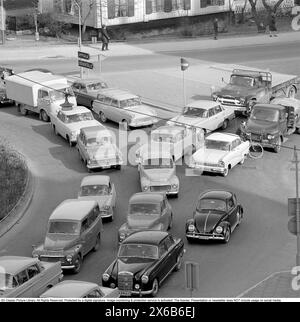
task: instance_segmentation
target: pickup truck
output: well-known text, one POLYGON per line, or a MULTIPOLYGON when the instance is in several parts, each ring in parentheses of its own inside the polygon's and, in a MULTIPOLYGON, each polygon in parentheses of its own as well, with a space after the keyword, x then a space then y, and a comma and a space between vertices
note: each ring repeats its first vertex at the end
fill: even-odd
POLYGON ((291 102, 293 99, 286 98, 280 99, 279 98, 272 101, 277 104, 256 104, 253 108, 249 118, 247 122, 243 122, 237 132, 243 139, 260 143, 264 147, 268 147, 273 149, 277 153, 280 151, 281 145, 285 137, 295 132, 299 133, 300 125, 299 118, 300 120, 300 108, 295 108, 291 103, 287 103, 289 99, 291 102))
POLYGON ((65 77, 35 70, 33 71, 16 74, 5 78, 6 96, 15 102, 19 109, 22 115, 27 115, 28 111, 39 114, 40 119, 49 123, 51 114, 56 114, 61 107, 59 106, 65 102, 65 94, 68 94, 69 102, 76 105, 76 99, 72 90, 65 77))
POLYGON ((298 76, 273 73, 262 71, 239 69, 234 69, 231 74, 230 78, 230 82, 219 90, 212 93, 212 99, 221 103, 223 106, 230 107, 234 110, 236 114, 242 113, 243 114, 249 115, 252 108, 256 103, 269 103, 272 98, 284 95, 285 96, 294 98, 299 88, 300 79, 298 76))

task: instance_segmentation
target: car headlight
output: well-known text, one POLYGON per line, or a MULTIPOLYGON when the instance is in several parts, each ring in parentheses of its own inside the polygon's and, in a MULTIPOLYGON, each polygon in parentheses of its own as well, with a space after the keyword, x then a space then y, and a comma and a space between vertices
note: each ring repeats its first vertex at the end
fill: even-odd
POLYGON ((246 100, 245 98, 240 98, 239 100, 241 104, 245 104, 246 100))
POLYGON ((109 205, 105 205, 104 208, 104 210, 109 210, 110 208, 110 206, 109 205))
POLYGON ((145 185, 144 187, 143 185, 143 191, 145 191, 149 190, 149 186, 145 185))
POLYGON ((141 280, 143 284, 147 284, 149 280, 149 277, 147 275, 143 275, 141 279, 141 280))
POLYGON ((192 224, 191 223, 188 227, 188 231, 190 232, 194 232, 195 230, 195 226, 192 224))
POLYGON ((72 131, 71 133, 71 137, 74 138, 78 137, 77 136, 77 132, 76 131, 72 131))
POLYGON ((216 233, 221 234, 223 232, 223 228, 220 226, 219 225, 216 229, 216 233))
POLYGON ((122 241, 126 238, 126 234, 124 233, 120 233, 119 236, 119 240, 122 241))
POLYGON ((102 276, 103 281, 105 281, 105 282, 109 280, 110 276, 108 273, 104 273, 102 276))
POLYGON ((39 258, 39 254, 37 253, 33 253, 32 256, 34 258, 39 258))
POLYGON ((218 97, 216 94, 212 94, 212 99, 215 101, 217 101, 218 97))
POLYGON ((179 188, 178 187, 178 184, 172 184, 172 188, 175 189, 179 188))
POLYGON ((139 284, 135 284, 135 289, 138 290, 140 289, 140 285, 139 284))
POLYGON ((73 256, 72 255, 68 255, 67 254, 66 259, 68 262, 72 262, 73 258, 73 256))
POLYGON ((273 135, 269 134, 268 136, 267 134, 267 139, 270 140, 274 139, 275 137, 275 135, 273 135))
POLYGON ((225 165, 224 161, 220 161, 218 164, 219 167, 225 167, 225 165))

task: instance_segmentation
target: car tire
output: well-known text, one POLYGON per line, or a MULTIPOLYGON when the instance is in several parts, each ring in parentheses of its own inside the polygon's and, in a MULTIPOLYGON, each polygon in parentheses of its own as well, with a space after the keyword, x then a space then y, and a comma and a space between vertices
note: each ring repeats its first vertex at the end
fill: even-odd
POLYGON ((238 218, 237 228, 239 225, 240 227, 240 225, 242 221, 243 215, 241 209, 239 209, 237 214, 238 218))
POLYGON ((225 119, 222 125, 221 129, 223 130, 227 129, 229 123, 228 119, 225 119))
POLYGON ((93 246, 93 251, 96 252, 99 250, 101 243, 101 236, 102 235, 98 234, 96 240, 94 248, 93 246))
POLYGON ((230 227, 227 227, 227 228, 224 234, 224 243, 227 244, 229 243, 231 235, 231 231, 230 227))
POLYGON ((224 172, 223 175, 223 177, 226 177, 227 176, 229 172, 229 168, 227 167, 224 172))
POLYGON ((152 291, 151 296, 154 297, 158 294, 159 286, 158 280, 156 279, 154 279, 152 286, 152 291))
POLYGON ((121 165, 116 165, 115 168, 117 170, 121 170, 121 165))
POLYGON ((107 121, 107 119, 104 113, 102 112, 100 112, 99 115, 100 120, 102 123, 106 123, 107 121))
POLYGON ((21 115, 26 116, 28 114, 28 110, 25 108, 23 104, 21 104, 20 107, 20 111, 21 115))
POLYGON ((53 125, 53 130, 56 136, 57 135, 58 137, 58 131, 57 133, 56 127, 57 126, 53 125))
POLYGON ((176 267, 175 265, 174 271, 179 271, 182 265, 182 256, 180 255, 178 255, 176 262, 176 267))
POLYGON ((50 120, 50 119, 47 113, 43 110, 41 110, 40 115, 40 119, 45 122, 49 122, 50 120))
POLYGON ((168 227, 168 230, 172 229, 173 223, 173 213, 171 213, 170 220, 168 227))
POLYGON ((76 274, 78 274, 80 272, 82 265, 83 259, 82 261, 82 256, 79 254, 76 259, 74 263, 73 273, 76 274))
POLYGON ((274 148, 274 152, 277 153, 279 153, 281 149, 281 145, 282 141, 281 143, 281 137, 279 137, 276 145, 274 148))

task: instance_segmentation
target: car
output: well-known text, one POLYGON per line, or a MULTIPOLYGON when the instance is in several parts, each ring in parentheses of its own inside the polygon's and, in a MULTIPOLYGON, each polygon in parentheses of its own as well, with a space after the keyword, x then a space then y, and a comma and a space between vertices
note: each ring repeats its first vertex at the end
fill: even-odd
POLYGON ((220 190, 213 190, 211 191, 207 191, 200 195, 197 201, 197 204, 192 219, 188 219, 186 223, 186 237, 189 242, 196 240, 217 240, 225 242, 223 243, 228 243, 233 232, 241 223, 244 215, 243 207, 238 203, 236 195, 232 192, 220 190))
POLYGON ((76 96, 77 104, 85 106, 91 109, 92 107, 93 101, 98 98, 97 97, 99 93, 103 89, 108 88, 108 86, 106 82, 101 79, 97 78, 89 78, 85 79, 79 79, 72 82, 72 87, 74 92, 76 96))
POLYGON ((118 287, 121 296, 144 295, 149 295, 156 296, 162 283, 174 270, 177 271, 181 268, 183 255, 185 251, 183 241, 179 238, 174 238, 169 232, 155 231, 145 231, 141 232, 137 232, 127 237, 119 247, 118 256, 102 275, 102 286, 113 288, 118 287))
POLYGON ((23 72, 26 72, 37 71, 49 74, 53 74, 52 71, 49 70, 44 68, 32 68, 34 69, 29 69, 23 72))
POLYGON ((166 123, 171 124, 188 125, 198 127, 203 129, 205 133, 208 133, 215 130, 222 128, 224 131, 228 126, 229 122, 235 117, 234 111, 229 108, 223 106, 219 103, 214 101, 206 100, 198 100, 188 104, 183 110, 181 114, 173 118, 166 123))
POLYGON ((190 160, 190 168, 200 169, 202 171, 222 174, 224 177, 228 175, 230 169, 231 169, 238 164, 243 164, 246 158, 249 153, 250 143, 249 141, 242 141, 240 137, 236 134, 215 132, 207 136, 205 140, 205 146, 197 151, 193 154, 190 160))
POLYGON ((77 147, 81 161, 86 165, 88 172, 94 169, 102 169, 115 168, 118 170, 120 170, 123 163, 123 159, 121 151, 118 148, 114 141, 114 137, 113 133, 104 127, 104 126, 100 124, 97 126, 85 127, 80 129, 79 135, 77 139, 77 147))
POLYGON ((54 210, 49 219, 44 243, 34 248, 32 256, 47 262, 61 262, 62 270, 72 270, 76 275, 81 270, 83 259, 91 250, 96 251, 100 248, 102 228, 102 221, 98 204, 96 201, 88 200, 69 199, 64 201, 54 210))
POLYGON ((94 283, 74 280, 67 280, 69 281, 64 281, 56 285, 41 295, 40 298, 119 298, 119 292, 117 288, 113 289, 104 287, 100 287, 100 286, 94 283))
POLYGON ((176 165, 174 161, 172 156, 169 151, 159 151, 151 151, 151 154, 147 151, 139 157, 141 162, 138 165, 138 169, 140 177, 140 181, 141 189, 144 192, 150 191, 151 192, 164 192, 168 195, 171 195, 178 198, 179 190, 179 180, 176 174, 176 165))
POLYGON ((128 130, 130 127, 135 128, 152 125, 158 122, 157 115, 154 109, 147 105, 143 104, 140 97, 127 91, 113 88, 109 88, 107 89, 103 89, 98 95, 96 100, 94 100, 92 110, 98 115, 101 122, 104 123, 108 120, 122 124, 125 130, 128 130))
POLYGON ((139 162, 140 155, 145 153, 145 151, 149 150, 156 150, 161 149, 170 151, 173 157, 174 161, 178 160, 188 153, 194 153, 204 142, 204 134, 203 130, 195 128, 190 127, 186 127, 178 125, 166 125, 159 127, 151 132, 151 138, 149 144, 144 144, 136 151, 137 163, 139 162))
POLYGON ((57 113, 50 116, 52 126, 55 134, 61 136, 68 141, 69 145, 72 146, 77 143, 77 138, 80 132, 81 128, 92 126, 99 126, 101 125, 98 121, 94 119, 92 112, 86 108, 82 106, 72 106, 68 107, 62 107, 57 113))
POLYGON ((92 176, 87 176, 82 179, 78 196, 78 200, 93 200, 97 202, 100 209, 100 214, 102 219, 107 218, 112 222, 114 218, 114 212, 116 205, 116 190, 114 185, 111 181, 109 176, 99 175, 94 175, 92 176))
POLYGON ((0 298, 27 298, 38 297, 48 289, 54 286, 61 281, 63 277, 62 272, 61 265, 59 262, 55 263, 49 263, 41 261, 36 258, 23 257, 19 256, 2 256, 0 259, 0 298))
POLYGON ((127 216, 127 221, 120 228, 118 234, 118 238, 119 244, 127 237, 133 233, 137 231, 153 230, 166 231, 172 228, 173 221, 173 217, 172 208, 167 198, 165 193, 147 192, 140 193, 136 193, 130 198, 127 216))

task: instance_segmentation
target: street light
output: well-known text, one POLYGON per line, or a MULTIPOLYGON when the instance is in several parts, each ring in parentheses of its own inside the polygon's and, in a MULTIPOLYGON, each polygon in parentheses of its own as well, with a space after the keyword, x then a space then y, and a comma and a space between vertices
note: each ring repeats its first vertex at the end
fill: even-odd
MULTIPOLYGON (((77 6, 78 10, 79 26, 79 49, 81 52, 82 43, 81 26, 81 8, 79 4, 76 0, 73 0, 73 3, 77 6)), ((84 68, 80 67, 80 77, 82 80, 83 76, 83 69, 84 68)))

